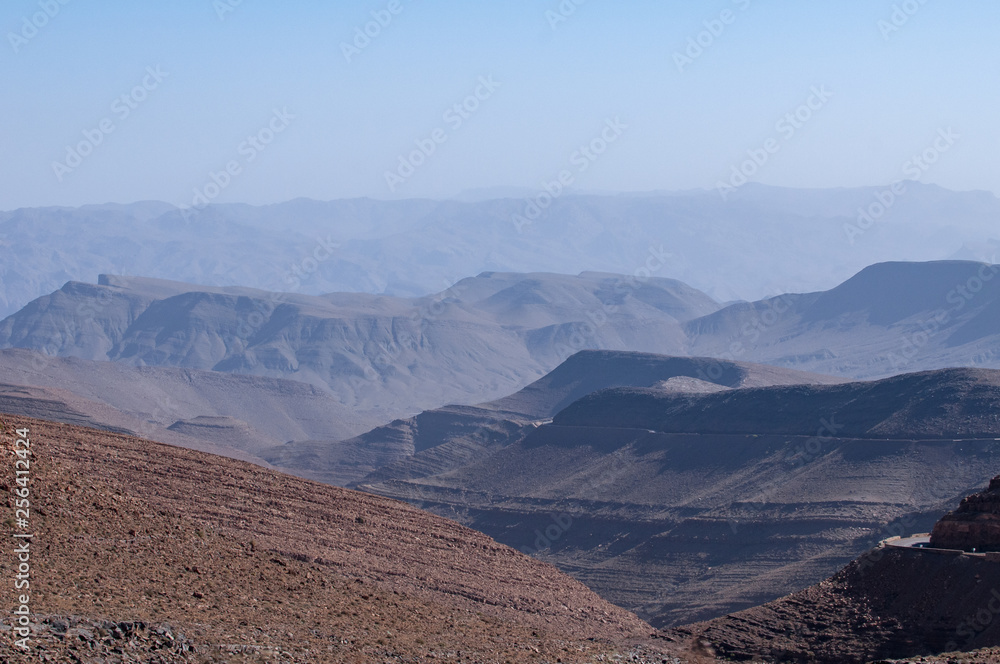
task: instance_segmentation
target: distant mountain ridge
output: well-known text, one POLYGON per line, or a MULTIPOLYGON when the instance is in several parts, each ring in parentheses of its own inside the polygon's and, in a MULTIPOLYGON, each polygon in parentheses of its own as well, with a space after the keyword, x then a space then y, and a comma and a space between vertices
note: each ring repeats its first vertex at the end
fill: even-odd
POLYGON ((325 390, 290 380, 167 367, 131 367, 119 363, 52 357, 21 349, 0 350, 0 391, 0 403, 5 403, 7 412, 116 431, 123 431, 167 443, 265 464, 261 451, 289 441, 316 438, 348 438, 384 422, 391 414, 381 410, 363 411, 346 407, 325 390), (218 418, 213 427, 203 426, 218 418))
POLYGON ((937 260, 955 257, 990 262, 998 239, 996 224, 1000 202, 988 192, 956 192, 917 182, 907 182, 906 191, 876 224, 857 237, 844 230, 858 223, 859 211, 874 202, 878 187, 846 189, 787 189, 748 184, 723 202, 715 190, 604 195, 566 193, 553 202, 541 220, 519 234, 512 220, 530 197, 521 190, 508 189, 473 195, 471 201, 349 199, 327 202, 303 199, 263 207, 240 204, 209 205, 189 223, 175 206, 160 202, 18 209, 0 213, 0 247, 11 249, 0 254, 0 316, 7 315, 69 281, 91 282, 100 274, 133 274, 215 286, 240 285, 271 291, 288 290, 313 295, 329 292, 360 292, 416 297, 440 291, 463 278, 486 271, 578 273, 584 269, 629 274, 643 269, 652 249, 670 257, 653 275, 679 279, 723 301, 829 288, 870 264, 893 260, 937 260))
POLYGON ((836 378, 753 364, 722 362, 708 358, 684 358, 632 352, 587 350, 578 352, 540 379, 511 395, 495 401, 471 406, 452 405, 425 411, 411 418, 398 419, 353 438, 340 441, 298 441, 266 450, 261 454, 270 462, 292 472, 315 479, 340 485, 349 485, 401 478, 411 479, 439 474, 484 459, 497 450, 520 441, 564 407, 590 392, 617 385, 653 386, 659 391, 679 389, 673 381, 686 378, 721 390, 750 385, 827 384, 841 382, 836 378), (720 375, 710 379, 706 373, 720 367, 720 375))
POLYGON ((824 292, 783 295, 756 302, 734 304, 683 325, 690 342, 688 353, 771 364, 821 373, 862 378, 872 378, 919 370, 961 366, 1000 368, 1000 275, 1000 265, 967 261, 936 261, 924 263, 884 263, 870 266, 836 288, 824 292))
POLYGON ((48 355, 112 361, 133 366, 168 366, 291 379, 319 387, 350 408, 402 415, 456 401, 475 403, 502 396, 545 373, 575 351, 591 346, 678 353, 684 346, 683 321, 717 310, 719 305, 703 293, 671 279, 640 279, 590 272, 576 275, 490 273, 464 280, 436 296, 412 299, 354 293, 313 296, 259 291, 240 287, 200 287, 159 280, 105 276, 98 285, 71 282, 0 322, 0 347, 28 348, 48 355))
POLYGON ((722 306, 696 289, 675 280, 586 272, 576 276, 483 272, 433 296, 412 299, 354 293, 311 296, 233 287, 208 287, 131 277, 104 276, 98 285, 71 282, 0 322, 0 347, 24 347, 48 354, 142 365, 175 366, 294 379, 331 390, 345 405, 408 413, 449 403, 479 403, 506 395, 550 371, 575 352, 584 349, 625 350, 768 364, 818 374, 864 379, 955 366, 1000 368, 1000 265, 964 261, 889 263, 870 266, 831 291, 786 295, 722 306))
POLYGON ((837 437, 862 437, 871 438, 992 437, 1000 434, 1000 381, 995 370, 947 369, 896 376, 869 383, 849 383, 842 385, 812 385, 772 386, 709 394, 671 394, 648 388, 608 388, 580 398, 555 416, 553 423, 560 426, 595 426, 644 428, 666 433, 813 435, 825 425, 837 437))
MULTIPOLYGON (((655 354, 620 351, 595 351, 579 351, 543 377, 514 394, 480 406, 537 417, 552 417, 571 404, 591 393, 621 385, 637 387, 647 382, 650 386, 679 377, 693 378, 727 388, 808 383, 820 384, 838 382, 835 378, 755 364, 719 360, 701 357, 667 357, 655 354)), ((654 393, 662 393, 663 385, 656 389, 650 388, 654 393)))

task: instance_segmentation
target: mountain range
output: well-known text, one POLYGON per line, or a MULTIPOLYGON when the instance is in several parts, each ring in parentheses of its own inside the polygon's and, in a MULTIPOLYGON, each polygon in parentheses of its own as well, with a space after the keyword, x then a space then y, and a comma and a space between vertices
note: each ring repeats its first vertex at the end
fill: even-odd
POLYGON ((218 288, 134 277, 102 276, 97 285, 70 282, 0 322, 0 348, 27 348, 46 355, 141 366, 163 366, 287 379, 310 384, 352 411, 382 415, 381 422, 451 403, 470 405, 501 398, 548 373, 575 352, 585 349, 627 350, 761 363, 847 378, 877 378, 899 373, 956 366, 1000 367, 1000 280, 994 279, 1000 266, 966 261, 872 265, 830 291, 783 295, 754 302, 723 306, 696 289, 674 280, 591 273, 577 275, 482 273, 435 295, 411 299, 359 293, 309 296, 232 287, 218 288))
POLYGON ((606 274, 483 273, 434 296, 407 298, 359 293, 313 296, 105 275, 97 285, 71 282, 0 322, 1 399, 15 412, 144 435, 407 501, 487 533, 499 541, 547 560, 657 627, 705 619, 765 602, 828 576, 899 523, 924 524, 951 500, 981 483, 998 463, 995 373, 986 369, 947 370, 948 366, 997 367, 997 265, 967 261, 873 264, 832 290, 724 305, 679 281, 606 274), (924 371, 863 383, 912 368, 924 371))
POLYGON ((590 346, 680 352, 683 346, 682 322, 718 309, 718 305, 703 293, 671 279, 638 280, 589 272, 578 276, 484 273, 435 296, 413 299, 361 294, 295 295, 238 288, 209 288, 157 280, 103 276, 97 285, 71 282, 0 322, 0 348, 28 348, 47 355, 105 361, 134 366, 167 366, 291 379, 317 386, 351 409, 411 414, 460 399, 470 404, 505 395, 544 374, 576 350, 590 346))
POLYGON ((787 292, 809 292, 831 288, 869 264, 894 260, 923 261, 953 258, 993 262, 998 240, 995 223, 1000 202, 988 192, 955 192, 909 180, 891 206, 873 219, 868 212, 885 188, 798 190, 747 184, 723 201, 716 190, 612 195, 564 194, 530 225, 516 223, 533 196, 501 191, 483 200, 455 201, 358 199, 325 202, 303 199, 259 207, 239 204, 210 205, 193 215, 163 202, 18 209, 0 213, 0 315, 8 315, 68 281, 92 282, 100 274, 131 274, 215 286, 240 286, 315 295, 331 292, 361 292, 411 297, 442 291, 463 278, 486 271, 576 273, 587 270, 666 277, 682 280, 722 301, 751 300, 787 292))
MULTIPOLYGON (((1000 370, 949 369, 902 375, 878 381, 845 383, 791 372, 779 376, 772 367, 758 375, 755 386, 743 386, 732 377, 755 369, 714 360, 659 358, 660 367, 682 367, 672 378, 643 375, 628 387, 606 387, 574 400, 547 421, 511 420, 522 427, 513 435, 482 442, 501 423, 482 414, 460 420, 458 411, 434 412, 363 435, 360 439, 384 446, 447 416, 446 427, 431 428, 430 440, 445 441, 376 471, 353 486, 403 500, 488 533, 497 540, 555 564, 601 594, 657 626, 681 624, 755 606, 824 579, 887 535, 926 530, 943 508, 988 479, 1000 463, 1000 370), (695 376, 719 365, 731 383, 708 387, 695 376)), ((601 353, 581 353, 554 373, 600 374, 601 353)), ((651 364, 649 356, 638 356, 630 366, 651 364)), ((548 379, 541 383, 559 387, 564 381, 548 379)), ((623 370, 631 364, 620 357, 616 362, 623 370)))

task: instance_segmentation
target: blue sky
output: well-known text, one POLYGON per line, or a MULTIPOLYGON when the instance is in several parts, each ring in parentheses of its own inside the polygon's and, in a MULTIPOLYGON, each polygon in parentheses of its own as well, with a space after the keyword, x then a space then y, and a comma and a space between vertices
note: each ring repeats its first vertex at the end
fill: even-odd
POLYGON ((932 148, 940 130, 949 128, 959 137, 922 172, 921 179, 955 189, 1000 190, 1000 171, 993 162, 1000 140, 996 117, 1000 52, 994 30, 1000 23, 1000 5, 994 2, 845 0, 837 3, 748 0, 689 2, 458 1, 400 0, 388 24, 348 61, 341 48, 380 11, 384 20, 392 1, 272 3, 244 0, 223 12, 219 8, 236 0, 179 0, 168 4, 7 0, 0 11, 0 72, 6 93, 0 98, 1 208, 153 200, 190 205, 197 191, 212 193, 214 202, 270 203, 295 198, 452 196, 465 189, 499 186, 536 187, 572 168, 576 189, 630 191, 713 188, 771 140, 776 147, 749 179, 768 184, 799 187, 882 185, 902 178, 906 161, 932 148), (599 139, 607 121, 616 119, 627 128, 579 173, 570 163, 579 148, 599 139), (775 128, 786 114, 800 109, 817 88, 830 93, 789 136, 775 128), (479 91, 458 127, 444 114, 479 91), (399 160, 418 148, 417 141, 435 150, 399 171, 399 160), (675 57, 700 37, 704 46, 679 68, 675 57), (390 188, 385 172, 407 175, 390 188), (83 142, 84 157, 69 156, 83 142))

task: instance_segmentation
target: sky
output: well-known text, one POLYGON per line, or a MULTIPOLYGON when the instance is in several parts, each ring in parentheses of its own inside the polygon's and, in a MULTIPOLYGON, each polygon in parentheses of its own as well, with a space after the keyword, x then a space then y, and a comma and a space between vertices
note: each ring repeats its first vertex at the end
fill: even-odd
POLYGON ((215 202, 273 203, 291 199, 450 197, 464 191, 495 187, 544 188, 560 181, 581 192, 707 189, 748 181, 791 187, 840 187, 882 185, 910 177, 952 189, 1000 191, 1000 171, 993 162, 1000 140, 996 115, 1000 70, 1000 3, 990 0, 842 0, 835 3, 770 0, 651 1, 567 0, 399 0, 270 3, 259 0, 180 0, 152 4, 65 0, 7 0, 0 8, 0 76, 5 88, 0 100, 0 209, 152 200, 187 206, 215 202))

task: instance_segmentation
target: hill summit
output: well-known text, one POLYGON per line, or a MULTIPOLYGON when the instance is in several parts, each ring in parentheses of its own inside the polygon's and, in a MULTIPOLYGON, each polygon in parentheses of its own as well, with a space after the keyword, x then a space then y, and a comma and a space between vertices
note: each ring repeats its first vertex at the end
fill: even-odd
POLYGON ((992 479, 987 489, 964 498, 957 510, 948 513, 936 524, 931 535, 930 544, 933 548, 948 549, 957 549, 973 552, 991 552, 1000 551, 1000 475, 992 479))

